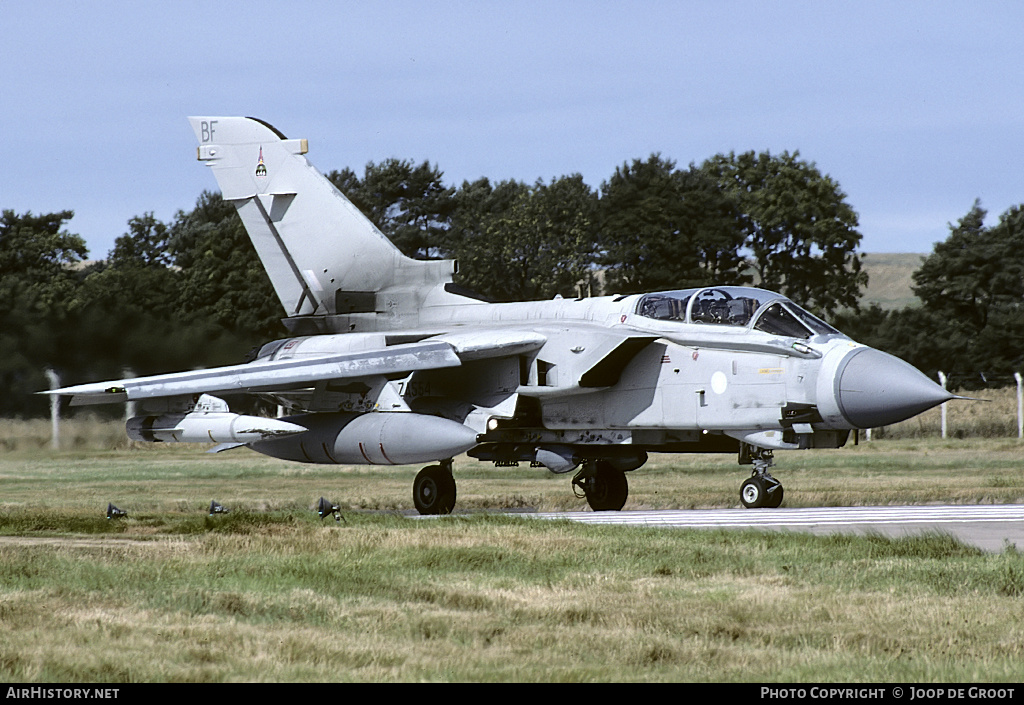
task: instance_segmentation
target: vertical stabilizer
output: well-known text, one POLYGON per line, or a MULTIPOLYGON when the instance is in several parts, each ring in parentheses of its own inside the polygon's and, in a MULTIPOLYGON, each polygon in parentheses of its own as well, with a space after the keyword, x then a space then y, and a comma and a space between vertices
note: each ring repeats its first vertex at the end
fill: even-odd
POLYGON ((288 139, 272 126, 251 117, 190 117, 190 122, 200 144, 197 158, 211 167, 225 200, 233 202, 288 316, 331 315, 359 310, 369 313, 383 309, 378 293, 390 289, 401 289, 419 299, 440 283, 451 281, 454 261, 417 261, 403 255, 378 228, 306 160, 307 141, 288 139))

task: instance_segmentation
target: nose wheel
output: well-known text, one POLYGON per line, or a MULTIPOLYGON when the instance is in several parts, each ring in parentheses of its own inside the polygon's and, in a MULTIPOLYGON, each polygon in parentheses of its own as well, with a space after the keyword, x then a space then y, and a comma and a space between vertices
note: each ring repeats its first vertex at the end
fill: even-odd
POLYGON ((784 492, 782 484, 777 480, 769 475, 763 476, 754 475, 742 484, 740 492, 741 503, 747 508, 776 508, 780 506, 782 501, 784 492))
POLYGON ((747 508, 776 508, 780 506, 783 500, 784 492, 782 484, 767 471, 773 464, 773 455, 771 450, 759 449, 752 449, 752 461, 754 468, 752 475, 741 485, 740 498, 742 505, 747 508))

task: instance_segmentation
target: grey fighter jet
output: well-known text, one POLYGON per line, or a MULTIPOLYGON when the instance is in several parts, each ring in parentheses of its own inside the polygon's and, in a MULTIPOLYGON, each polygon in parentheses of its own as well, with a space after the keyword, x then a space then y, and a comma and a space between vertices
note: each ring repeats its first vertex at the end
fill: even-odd
POLYGON ((238 117, 197 117, 189 119, 199 143, 197 158, 211 168, 223 194, 236 208, 286 312, 284 323, 292 337, 268 343, 246 364, 73 386, 50 392, 72 397, 72 405, 134 401, 144 414, 128 421, 127 432, 135 440, 219 443, 218 449, 246 446, 260 453, 300 462, 336 464, 427 464, 414 479, 414 505, 423 514, 451 513, 457 499, 452 458, 463 453, 502 467, 527 462, 555 473, 575 473, 571 485, 596 510, 620 510, 628 499, 627 473, 642 467, 650 453, 734 452, 753 471, 739 491, 745 507, 778 507, 784 488, 770 473, 775 450, 842 447, 852 431, 899 422, 954 397, 901 359, 857 343, 782 295, 755 288, 720 286, 643 294, 516 303, 488 303, 453 284, 454 260, 420 261, 406 257, 307 160, 308 141, 291 139, 261 120, 238 117), (281 419, 236 415, 216 394, 255 394, 290 411, 281 419))

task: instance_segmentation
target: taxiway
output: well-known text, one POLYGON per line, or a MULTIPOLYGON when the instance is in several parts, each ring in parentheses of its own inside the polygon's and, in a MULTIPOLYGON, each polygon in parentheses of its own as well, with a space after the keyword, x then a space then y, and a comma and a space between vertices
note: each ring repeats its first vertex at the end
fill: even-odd
POLYGON ((792 509, 631 510, 612 512, 561 512, 526 514, 533 517, 545 519, 560 519, 595 524, 611 524, 674 528, 788 530, 824 535, 843 532, 865 535, 874 534, 892 537, 944 533, 987 551, 999 552, 1011 546, 1024 551, 1024 505, 925 505, 914 506, 798 508, 792 509))

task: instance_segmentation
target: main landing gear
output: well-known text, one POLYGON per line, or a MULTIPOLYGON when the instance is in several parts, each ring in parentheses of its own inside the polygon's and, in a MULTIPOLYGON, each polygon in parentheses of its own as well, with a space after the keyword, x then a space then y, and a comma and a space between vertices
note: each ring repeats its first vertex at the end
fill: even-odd
POLYGON ((776 508, 781 505, 784 493, 782 484, 767 472, 774 463, 772 450, 746 446, 741 450, 740 459, 741 464, 753 464, 752 476, 743 483, 740 490, 741 503, 747 508, 776 508))
POLYGON ((595 511, 620 511, 628 498, 628 482, 624 472, 614 467, 610 462, 602 460, 589 460, 584 463, 582 468, 574 477, 572 481, 573 490, 577 497, 585 497, 591 508, 595 511))
MULTIPOLYGON (((571 482, 576 497, 585 498, 593 511, 620 511, 628 499, 628 483, 625 472, 606 460, 587 460, 571 482)), ((742 505, 747 508, 778 508, 783 500, 784 492, 782 484, 770 474, 769 470, 774 463, 773 451, 743 444, 740 453, 740 463, 753 465, 752 475, 741 485, 740 496, 742 505)), ((425 467, 416 475, 413 487, 414 504, 419 513, 425 515, 440 515, 452 513, 456 500, 456 485, 452 472, 452 458, 438 464, 425 467)))
POLYGON ((440 464, 425 467, 415 476, 413 488, 413 496, 415 507, 421 515, 439 515, 451 513, 456 501, 456 485, 452 472, 452 459, 447 459, 440 464))
MULTIPOLYGON (((587 460, 572 481, 573 490, 577 497, 585 497, 593 511, 617 511, 622 509, 628 497, 628 483, 624 472, 606 460, 587 460)), ((442 515, 451 513, 455 505, 457 492, 452 472, 452 458, 438 464, 425 467, 415 476, 413 487, 413 498, 416 509, 422 515, 442 515)))

